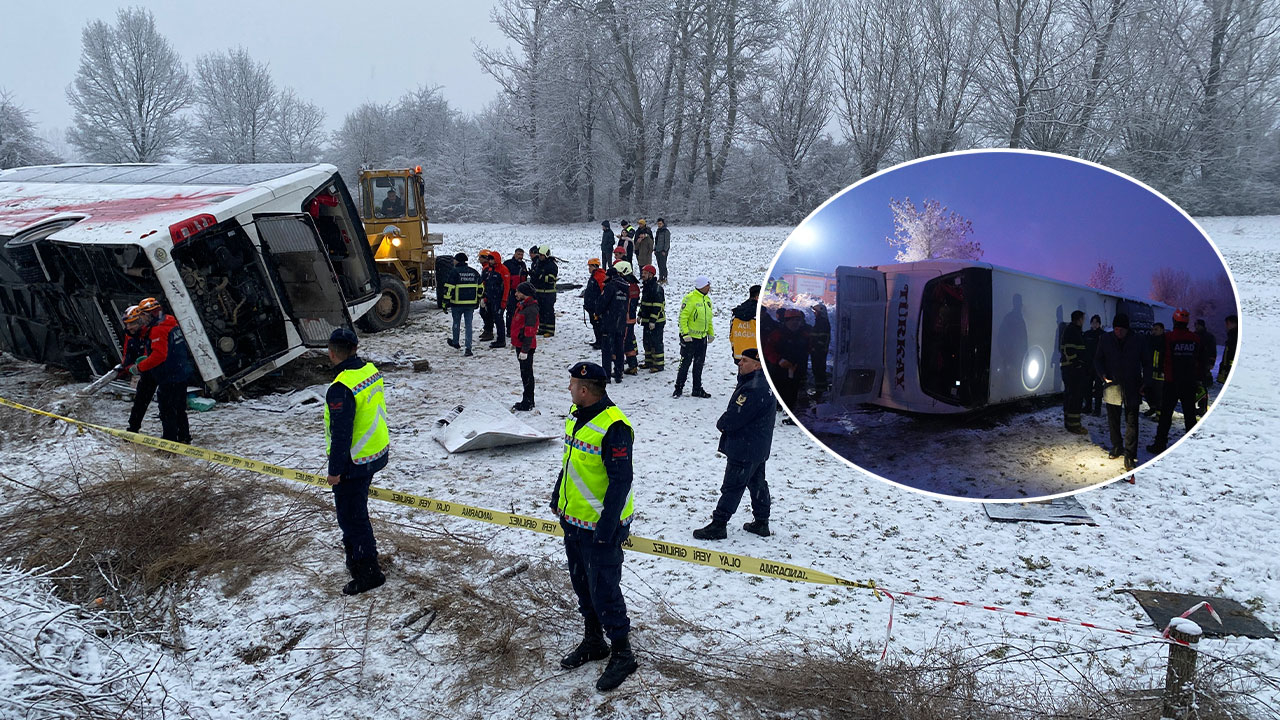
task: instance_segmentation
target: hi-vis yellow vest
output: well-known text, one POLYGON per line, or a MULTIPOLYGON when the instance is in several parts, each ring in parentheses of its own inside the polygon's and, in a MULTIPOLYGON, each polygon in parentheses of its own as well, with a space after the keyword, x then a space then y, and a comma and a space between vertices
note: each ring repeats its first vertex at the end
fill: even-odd
MULTIPOLYGON (((350 453, 352 462, 356 464, 367 464, 386 454, 389 447, 389 429, 384 397, 384 385, 382 375, 372 363, 367 362, 362 368, 345 370, 338 375, 334 383, 343 385, 351 390, 355 398, 356 408, 350 453)), ((330 453, 331 443, 330 420, 329 408, 326 402, 324 412, 326 454, 330 453)))
POLYGON ((743 351, 747 349, 757 347, 756 336, 756 319, 746 320, 734 317, 731 322, 730 337, 734 359, 741 359, 743 351))
MULTIPOLYGON (((607 429, 620 420, 634 433, 633 426, 617 406, 610 406, 582 426, 575 435, 573 431, 576 419, 573 413, 578 409, 575 404, 566 420, 564 442, 565 446, 560 477, 557 511, 571 524, 594 529, 601 516, 608 481, 602 456, 602 442, 607 429)), ((634 492, 630 492, 619 520, 625 521, 633 512, 634 492)))

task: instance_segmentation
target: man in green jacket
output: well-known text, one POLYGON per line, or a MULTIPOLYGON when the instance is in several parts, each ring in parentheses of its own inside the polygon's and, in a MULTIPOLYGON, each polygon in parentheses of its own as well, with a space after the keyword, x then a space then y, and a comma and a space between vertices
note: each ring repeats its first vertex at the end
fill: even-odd
POLYGON ((681 348, 681 359, 677 375, 673 397, 681 397, 691 362, 693 367, 693 388, 691 396, 701 398, 709 398, 712 396, 704 390, 702 384, 702 371, 706 355, 707 345, 714 340, 714 330, 712 322, 712 304, 709 297, 710 289, 710 280, 705 276, 698 276, 694 282, 695 289, 684 297, 679 317, 681 348))

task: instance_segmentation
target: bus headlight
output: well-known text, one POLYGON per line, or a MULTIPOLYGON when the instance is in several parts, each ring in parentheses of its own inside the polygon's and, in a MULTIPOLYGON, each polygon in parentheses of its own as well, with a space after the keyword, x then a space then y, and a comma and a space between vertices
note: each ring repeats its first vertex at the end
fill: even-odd
POLYGON ((1027 391, 1034 391, 1041 386, 1048 367, 1044 351, 1038 346, 1032 346, 1025 354, 1022 369, 1022 383, 1027 391))

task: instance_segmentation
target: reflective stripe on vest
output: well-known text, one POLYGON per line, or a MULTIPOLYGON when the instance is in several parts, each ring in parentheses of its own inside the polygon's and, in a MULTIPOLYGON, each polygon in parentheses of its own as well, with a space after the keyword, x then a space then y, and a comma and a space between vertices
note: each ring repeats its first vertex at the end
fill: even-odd
POLYGON ((666 322, 665 309, 665 302, 641 302, 641 308, 651 308, 646 318, 647 322, 666 322))
MULTIPOLYGON (((607 429, 620 420, 634 433, 633 426, 617 406, 608 407, 574 433, 576 405, 566 419, 564 442, 565 447, 558 491, 558 510, 568 523, 593 529, 603 513, 603 502, 609 481, 605 469, 602 454, 602 443, 607 429)), ((634 492, 630 492, 620 518, 624 522, 633 512, 634 492)))
POLYGON ((756 319, 745 320, 735 317, 731 322, 730 338, 734 359, 741 359, 743 351, 757 346, 756 337, 756 319))
MULTIPOLYGON (((383 376, 373 364, 367 362, 362 368, 345 370, 338 375, 334 382, 350 389, 355 399, 356 411, 353 426, 350 454, 353 464, 367 464, 385 455, 389 448, 389 435, 388 418, 385 406, 383 376)), ((330 453, 331 445, 330 416, 327 402, 324 411, 326 454, 330 453)))
POLYGON ((1158 349, 1154 349, 1152 357, 1152 380, 1163 381, 1165 377, 1163 370, 1163 365, 1161 361, 1161 351, 1158 349))

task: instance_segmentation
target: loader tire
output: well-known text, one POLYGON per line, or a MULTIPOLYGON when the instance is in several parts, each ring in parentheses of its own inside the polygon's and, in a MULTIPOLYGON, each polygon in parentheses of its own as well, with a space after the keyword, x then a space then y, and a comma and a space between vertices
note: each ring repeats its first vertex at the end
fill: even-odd
POLYGON ((407 289, 399 278, 386 274, 380 274, 382 294, 375 306, 359 319, 358 324, 366 332, 377 332, 396 327, 404 323, 408 315, 410 299, 407 289))

